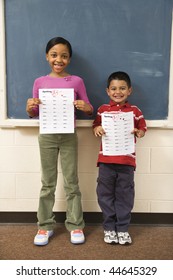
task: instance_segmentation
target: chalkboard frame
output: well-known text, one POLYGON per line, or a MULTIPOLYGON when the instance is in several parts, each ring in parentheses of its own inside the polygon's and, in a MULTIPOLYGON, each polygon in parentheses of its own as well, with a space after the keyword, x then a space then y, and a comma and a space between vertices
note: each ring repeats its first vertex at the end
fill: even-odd
MULTIPOLYGON (((0 70, 0 127, 14 127, 23 126, 30 127, 39 126, 39 122, 38 120, 22 119, 12 119, 8 118, 7 113, 7 99, 6 76, 6 63, 5 40, 5 28, 4 5, 4 1, 2 0, 0 2, 0 21, 1 19, 0 26, 0 61, 2 62, 0 70)), ((173 81, 170 79, 169 82, 169 99, 168 112, 168 116, 166 120, 147 120, 147 123, 148 127, 172 128, 173 128, 173 81)), ((173 28, 172 29, 171 39, 170 58, 170 78, 173 72, 173 28)), ((77 120, 77 126, 80 127, 86 127, 91 126, 92 122, 92 120, 77 120)), ((173 27, 173 22, 172 21, 172 25, 173 27)))

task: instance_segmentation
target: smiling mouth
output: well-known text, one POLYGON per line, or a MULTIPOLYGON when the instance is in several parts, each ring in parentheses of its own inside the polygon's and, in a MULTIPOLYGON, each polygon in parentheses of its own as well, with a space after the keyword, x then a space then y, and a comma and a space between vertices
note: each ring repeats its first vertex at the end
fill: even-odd
POLYGON ((114 96, 114 98, 119 99, 123 98, 123 96, 114 96))
POLYGON ((63 68, 63 65, 61 64, 54 64, 54 68, 58 70, 63 68))
POLYGON ((54 66, 61 67, 64 65, 62 64, 54 64, 54 66))

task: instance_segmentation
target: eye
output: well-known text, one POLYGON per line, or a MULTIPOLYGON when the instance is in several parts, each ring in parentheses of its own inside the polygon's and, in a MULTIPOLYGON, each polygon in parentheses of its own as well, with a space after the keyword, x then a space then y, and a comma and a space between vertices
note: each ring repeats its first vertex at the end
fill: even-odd
POLYGON ((125 89, 126 91, 126 87, 120 87, 120 90, 124 91, 125 89))
POLYGON ((68 55, 64 54, 62 56, 63 59, 68 59, 68 55))
POLYGON ((56 58, 57 56, 58 55, 54 53, 52 54, 51 55, 52 58, 56 58))

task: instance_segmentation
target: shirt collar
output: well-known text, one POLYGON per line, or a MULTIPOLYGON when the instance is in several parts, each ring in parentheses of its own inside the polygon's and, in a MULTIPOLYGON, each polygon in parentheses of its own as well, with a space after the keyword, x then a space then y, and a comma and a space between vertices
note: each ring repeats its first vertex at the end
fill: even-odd
POLYGON ((120 105, 111 100, 110 99, 109 105, 112 106, 110 107, 115 106, 119 108, 123 108, 130 107, 130 105, 127 100, 123 105, 120 105))

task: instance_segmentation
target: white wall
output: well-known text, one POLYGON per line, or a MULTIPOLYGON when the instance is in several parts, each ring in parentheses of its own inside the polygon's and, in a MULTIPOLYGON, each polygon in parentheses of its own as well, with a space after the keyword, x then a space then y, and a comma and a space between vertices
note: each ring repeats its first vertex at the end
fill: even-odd
MULTIPOLYGON (((37 211, 38 203, 39 191, 41 187, 40 176, 40 162, 37 138, 38 132, 38 128, 25 127, 21 128, 5 129, 0 128, 0 211, 22 211, 37 211)), ((149 128, 145 137, 137 141, 137 169, 135 175, 136 192, 135 205, 133 211, 138 212, 173 213, 173 130, 167 129, 149 128)), ((96 182, 98 170, 96 164, 99 147, 99 139, 94 136, 90 127, 80 128, 78 128, 79 146, 79 177, 82 196, 83 210, 87 212, 100 211, 97 203, 96 192, 96 182)), ((65 211, 66 207, 63 185, 62 174, 60 172, 58 181, 54 211, 65 211)))

